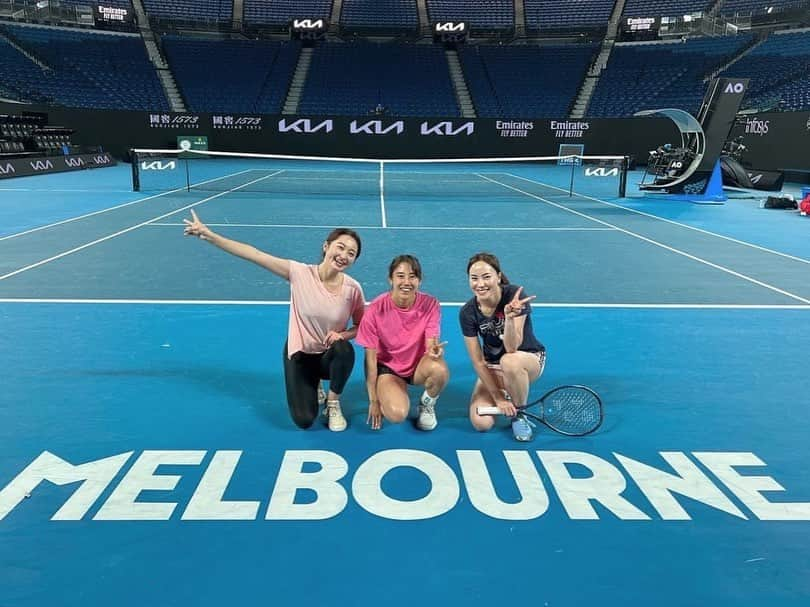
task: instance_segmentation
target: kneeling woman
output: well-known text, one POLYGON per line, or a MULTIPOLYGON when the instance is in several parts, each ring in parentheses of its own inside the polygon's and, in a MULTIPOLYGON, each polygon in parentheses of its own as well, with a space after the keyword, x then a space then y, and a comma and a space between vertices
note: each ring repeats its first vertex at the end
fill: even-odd
POLYGON ((185 234, 207 240, 224 251, 252 262, 290 282, 291 296, 288 336, 282 352, 288 405, 293 422, 300 428, 309 428, 318 416, 320 380, 330 380, 324 413, 330 431, 343 431, 348 425, 342 412, 339 398, 354 366, 355 354, 350 341, 355 336, 365 305, 362 286, 344 272, 360 257, 361 241, 356 232, 347 228, 338 228, 328 234, 322 246, 322 261, 318 264, 306 264, 293 260, 276 257, 247 244, 225 238, 203 224, 192 209, 192 220, 186 220, 185 234), (354 326, 347 327, 350 317, 354 326))
POLYGON ((519 414, 516 408, 526 404, 531 383, 540 377, 545 364, 545 348, 533 334, 530 302, 535 296, 521 297, 522 287, 510 284, 502 272, 498 258, 488 253, 478 253, 469 260, 467 270, 470 287, 474 295, 460 310, 460 322, 466 348, 478 378, 475 384, 470 403, 469 416, 474 427, 480 431, 488 431, 494 425, 495 417, 477 415, 477 406, 497 406, 503 414, 512 418, 512 428, 515 438, 520 441, 532 440, 532 428, 524 416, 519 414))
POLYGON ((438 426, 435 411, 436 400, 449 379, 448 367, 443 358, 443 343, 439 343, 440 321, 440 308, 437 298, 418 291, 422 277, 421 265, 415 256, 401 255, 394 258, 389 267, 388 277, 391 290, 376 297, 369 306, 361 322, 356 342, 366 348, 366 374, 369 403, 368 422, 373 429, 380 429, 383 417, 390 422, 399 423, 406 419, 410 406, 407 389, 408 384, 423 385, 425 389, 419 401, 417 427, 427 432, 438 426))

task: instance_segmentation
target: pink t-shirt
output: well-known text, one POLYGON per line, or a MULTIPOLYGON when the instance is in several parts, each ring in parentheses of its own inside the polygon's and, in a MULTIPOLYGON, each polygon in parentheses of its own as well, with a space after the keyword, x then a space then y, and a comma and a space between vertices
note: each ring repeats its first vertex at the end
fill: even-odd
POLYGON ((414 304, 408 309, 402 309, 396 306, 388 291, 375 298, 370 304, 361 321, 356 339, 357 344, 377 351, 377 361, 389 367, 397 374, 403 377, 410 377, 414 372, 421 358, 426 352, 425 340, 431 338, 438 338, 440 331, 440 308, 438 300, 434 297, 425 293, 417 292, 414 304))
POLYGON ((345 274, 339 293, 332 293, 324 286, 319 277, 317 265, 307 265, 290 259, 289 279, 291 292, 291 301, 288 336, 288 358, 299 351, 314 354, 326 352, 325 338, 329 331, 346 331, 350 317, 356 326, 362 317, 365 303, 362 288, 356 280, 345 274))

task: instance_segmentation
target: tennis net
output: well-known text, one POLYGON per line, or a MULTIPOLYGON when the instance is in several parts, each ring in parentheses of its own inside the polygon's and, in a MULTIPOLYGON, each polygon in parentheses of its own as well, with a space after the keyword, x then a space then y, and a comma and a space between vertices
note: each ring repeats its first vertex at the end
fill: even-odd
POLYGON ((628 160, 626 156, 591 156, 579 155, 511 158, 420 159, 398 159, 394 160, 295 156, 188 150, 131 149, 133 191, 168 191, 255 192, 289 195, 343 197, 385 196, 476 197, 494 198, 518 195, 513 191, 524 188, 541 189, 542 195, 583 195, 621 197, 625 195, 628 160))

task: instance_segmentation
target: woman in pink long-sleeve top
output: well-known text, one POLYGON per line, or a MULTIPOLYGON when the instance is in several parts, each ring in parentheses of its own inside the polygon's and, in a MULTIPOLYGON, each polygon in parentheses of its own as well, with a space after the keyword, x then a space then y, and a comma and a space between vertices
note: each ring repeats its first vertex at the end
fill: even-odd
POLYGON ((288 335, 283 354, 287 400, 292 419, 299 428, 309 428, 318 416, 320 380, 330 380, 324 412, 330 431, 342 431, 348 426, 341 409, 340 396, 353 368, 355 356, 350 340, 355 337, 358 325, 363 315, 365 302, 361 284, 344 272, 360 257, 361 241, 356 232, 347 228, 334 229, 326 238, 322 246, 323 258, 319 264, 307 265, 294 260, 276 257, 254 247, 219 235, 203 224, 192 209, 192 220, 186 220, 185 234, 198 237, 231 254, 253 262, 290 282, 291 300, 288 335), (353 324, 349 327, 349 318, 353 324))

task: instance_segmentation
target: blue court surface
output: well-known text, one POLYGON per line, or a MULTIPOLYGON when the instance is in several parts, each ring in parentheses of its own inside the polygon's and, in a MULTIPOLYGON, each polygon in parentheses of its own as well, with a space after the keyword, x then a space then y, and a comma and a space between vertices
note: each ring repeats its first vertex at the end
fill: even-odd
POLYGON ((0 182, 0 607, 66 606, 385 605, 679 606, 807 606, 810 602, 810 373, 810 220, 792 212, 762 209, 754 197, 707 206, 640 196, 629 181, 630 198, 617 199, 612 185, 568 193, 528 169, 482 172, 460 166, 386 182, 384 196, 351 169, 309 176, 289 165, 262 181, 283 183, 274 191, 242 191, 238 184, 216 191, 131 192, 128 165, 113 168, 0 182), (419 256, 425 273, 422 289, 443 301, 443 331, 452 381, 438 403, 438 430, 424 434, 409 423, 368 430, 361 352, 343 402, 351 424, 344 433, 331 433, 321 424, 302 432, 288 418, 280 361, 287 327, 287 283, 181 232, 191 207, 215 230, 278 255, 317 263, 324 235, 338 224, 356 228, 363 238, 363 254, 351 271, 370 298, 387 289, 387 262, 401 252, 419 256), (471 296, 465 274, 468 256, 485 249, 499 255, 505 274, 537 297, 533 310, 536 331, 549 350, 545 375, 532 387, 535 396, 560 383, 591 385, 605 401, 606 420, 599 432, 584 438, 565 438, 539 426, 533 443, 516 443, 505 426, 487 434, 473 432, 465 411, 474 379, 457 322, 458 307, 471 296))

